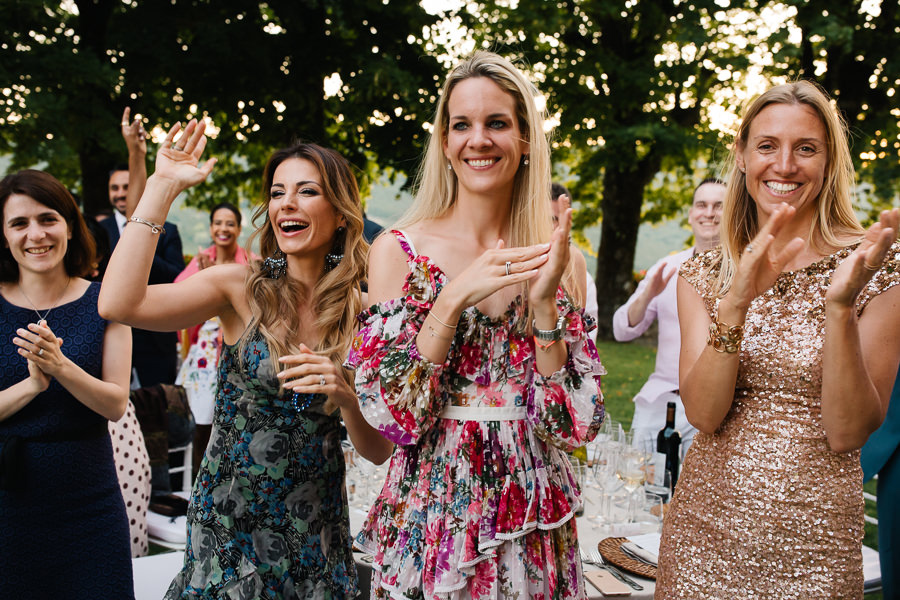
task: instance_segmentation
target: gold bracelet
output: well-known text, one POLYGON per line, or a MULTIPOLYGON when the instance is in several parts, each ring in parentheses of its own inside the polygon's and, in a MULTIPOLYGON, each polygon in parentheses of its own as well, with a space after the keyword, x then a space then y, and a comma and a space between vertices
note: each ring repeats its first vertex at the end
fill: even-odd
POLYGON ((132 216, 129 221, 130 222, 138 223, 149 227, 152 233, 157 234, 166 234, 165 230, 163 226, 146 220, 139 217, 132 216))
POLYGON ((722 353, 734 353, 738 352, 743 336, 743 325, 730 326, 720 322, 716 321, 709 325, 709 335, 707 343, 716 351, 722 353))
POLYGON ((458 324, 456 325, 450 325, 441 320, 436 314, 431 311, 428 313, 441 325, 449 329, 456 329, 458 324))
POLYGON ((433 337, 443 340, 448 341, 452 341, 454 337, 450 337, 439 335, 434 328, 429 325, 428 324, 429 333, 430 331, 430 336, 433 337))

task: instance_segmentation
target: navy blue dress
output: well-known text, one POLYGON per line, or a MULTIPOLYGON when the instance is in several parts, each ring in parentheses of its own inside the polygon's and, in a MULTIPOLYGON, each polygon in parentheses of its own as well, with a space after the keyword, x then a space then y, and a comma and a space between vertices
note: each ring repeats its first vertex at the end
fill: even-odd
MULTIPOLYGON (((11 440, 18 439, 20 451, 14 460, 23 476, 0 491, 0 599, 44 598, 49 599, 133 599, 132 567, 127 517, 116 475, 106 419, 83 405, 53 379, 48 389, 15 414, 0 422, 0 452, 10 459, 11 440)), ((96 310, 100 284, 93 282, 81 298, 53 309, 46 320, 56 336, 63 338, 63 352, 90 375, 100 377, 105 323, 96 310)), ((26 379, 28 366, 12 342, 16 330, 38 320, 33 310, 12 305, 0 296, 0 390, 26 379)))

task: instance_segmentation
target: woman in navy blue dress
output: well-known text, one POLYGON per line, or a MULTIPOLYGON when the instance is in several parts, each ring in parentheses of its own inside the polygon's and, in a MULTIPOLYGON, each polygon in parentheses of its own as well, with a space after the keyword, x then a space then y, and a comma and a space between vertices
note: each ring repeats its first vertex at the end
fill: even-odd
POLYGON ((128 400, 131 337, 128 326, 107 322, 96 312, 100 285, 83 279, 94 267, 94 242, 72 197, 60 182, 42 171, 25 170, 0 180, 0 200, 4 243, 0 251, 0 334, 5 343, 0 356, 0 599, 44 598, 91 599, 133 599, 133 590, 128 522, 115 471, 107 422, 122 417, 128 400))

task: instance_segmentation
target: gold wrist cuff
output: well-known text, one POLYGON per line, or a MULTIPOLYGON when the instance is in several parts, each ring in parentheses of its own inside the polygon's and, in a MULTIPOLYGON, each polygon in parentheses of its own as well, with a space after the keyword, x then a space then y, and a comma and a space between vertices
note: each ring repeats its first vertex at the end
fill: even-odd
POLYGON ((743 325, 730 326, 717 321, 709 325, 709 335, 707 343, 716 351, 722 353, 734 353, 738 352, 743 336, 743 325))

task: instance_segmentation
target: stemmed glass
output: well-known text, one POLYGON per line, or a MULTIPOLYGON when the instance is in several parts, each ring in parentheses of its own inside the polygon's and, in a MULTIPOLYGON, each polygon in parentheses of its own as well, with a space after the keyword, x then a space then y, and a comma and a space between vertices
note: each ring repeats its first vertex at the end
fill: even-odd
POLYGON ((612 496, 620 486, 616 473, 617 460, 619 453, 619 447, 617 443, 609 441, 597 445, 591 469, 592 486, 598 488, 599 507, 597 511, 588 515, 589 520, 594 521, 600 524, 611 522, 612 496))
POLYGON ((628 493, 628 499, 626 511, 626 521, 630 523, 635 521, 636 511, 635 492, 642 487, 646 477, 644 469, 644 465, 642 453, 637 449, 631 447, 627 447, 622 450, 618 460, 616 473, 618 477, 622 481, 625 488, 628 493))

